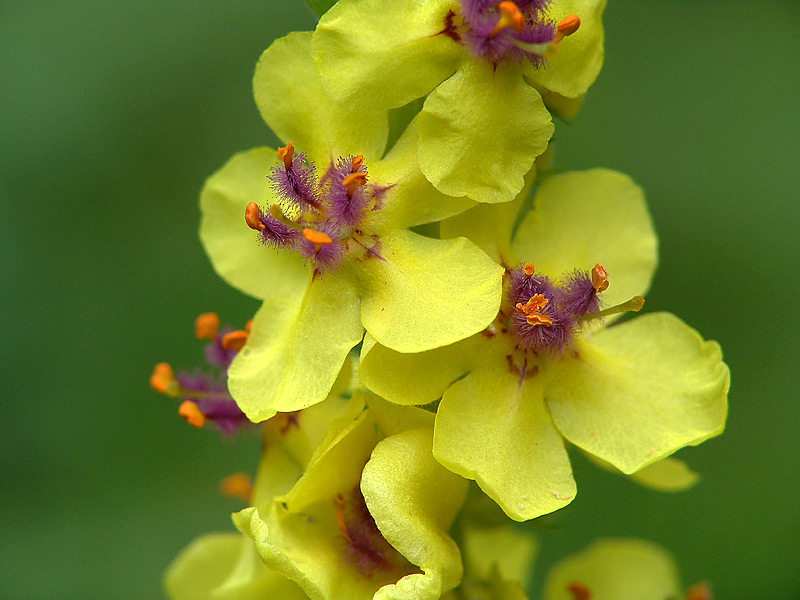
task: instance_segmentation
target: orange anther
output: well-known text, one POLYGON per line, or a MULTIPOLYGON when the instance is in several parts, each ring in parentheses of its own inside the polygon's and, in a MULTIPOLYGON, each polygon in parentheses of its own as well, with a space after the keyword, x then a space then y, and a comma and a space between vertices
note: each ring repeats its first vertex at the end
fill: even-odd
POLYGON ((599 293, 604 291, 609 287, 608 274, 604 267, 596 263, 591 274, 593 287, 596 293, 599 293))
POLYGON ((522 269, 524 275, 529 278, 533 276, 535 269, 535 265, 532 263, 525 262, 522 269))
POLYGON ((244 502, 249 504, 253 489, 251 478, 246 473, 235 473, 223 479, 220 483, 220 491, 224 496, 238 498, 244 502))
POLYGON ((175 397, 178 392, 178 385, 175 379, 172 367, 166 362, 156 364, 150 378, 150 385, 152 389, 159 393, 175 397))
POLYGON ((352 160, 352 172, 354 173, 362 166, 364 158, 363 155, 356 155, 352 160))
POLYGON ((524 31, 525 23, 524 17, 515 3, 510 1, 503 1, 498 4, 498 8, 500 15, 498 20, 488 37, 490 39, 494 38, 499 32, 506 28, 511 28, 518 32, 524 31))
POLYGON ((346 176, 342 182, 342 185, 347 188, 347 196, 351 198, 357 187, 365 185, 366 181, 366 174, 362 172, 354 172, 347 176, 346 176))
POLYGON ((713 597, 710 586, 708 582, 703 581, 690 586, 687 590, 685 596, 685 600, 713 600, 713 597))
POLYGON ((239 330, 232 331, 224 335, 221 341, 222 347, 226 350, 234 350, 239 351, 245 344, 249 336, 248 331, 239 330))
POLYGON ((565 37, 573 34, 580 28, 580 18, 576 15, 569 15, 563 19, 557 26, 557 30, 552 41, 552 44, 557 45, 565 37))
POLYGON ((255 202, 249 202, 245 211, 245 220, 249 228, 257 231, 261 231, 265 229, 265 225, 261 220, 261 210, 255 202))
POLYGON ((575 600, 590 600, 591 596, 590 590, 584 585, 578 582, 572 582, 568 584, 566 589, 570 592, 575 600))
POLYGON ((541 294, 536 294, 530 298, 526 304, 517 303, 516 308, 518 312, 526 316, 526 321, 531 325, 548 325, 552 323, 550 317, 540 312, 548 302, 547 298, 541 294))
POLYGON ((178 413, 189 425, 198 428, 202 428, 205 421, 205 417, 198 407, 196 403, 190 400, 186 400, 179 406, 178 413))
POLYGON ((302 232, 305 239, 314 244, 315 246, 331 244, 332 240, 326 233, 317 231, 312 229, 304 228, 302 232))
POLYGON ((277 152, 278 159, 283 161, 286 171, 291 170, 292 166, 292 162, 294 155, 294 149, 293 144, 290 140, 285 147, 280 147, 277 152))
POLYGON ((245 327, 245 329, 249 334, 251 331, 253 323, 253 319, 249 319, 246 324, 245 327))
POLYGON ((557 26, 557 31, 565 36, 569 36, 576 32, 579 28, 581 24, 580 18, 576 15, 572 14, 564 18, 557 26))
POLYGON ((220 322, 217 314, 213 312, 199 314, 194 323, 196 339, 207 339, 212 340, 216 337, 219 327, 220 322))

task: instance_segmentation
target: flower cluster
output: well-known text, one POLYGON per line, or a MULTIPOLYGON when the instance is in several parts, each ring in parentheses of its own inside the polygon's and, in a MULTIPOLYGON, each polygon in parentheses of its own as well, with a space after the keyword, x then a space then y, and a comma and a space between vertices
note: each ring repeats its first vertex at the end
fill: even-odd
MULTIPOLYGON (((603 63, 602 0, 340 0, 327 8, 314 33, 294 33, 274 42, 259 59, 254 78, 255 103, 283 146, 242 151, 209 178, 201 194, 200 237, 216 271, 233 286, 263 303, 244 331, 221 327, 213 312, 197 317, 196 336, 208 340, 205 369, 175 374, 166 362, 155 366, 151 387, 181 401, 179 412, 192 426, 210 422, 229 437, 245 429, 261 431, 263 447, 254 484, 239 474, 222 485, 248 505, 232 517, 240 533, 208 534, 191 544, 168 569, 165 588, 173 599, 282 598, 408 600, 524 599, 536 541, 509 523, 537 518, 572 503, 578 492, 567 451, 574 446, 598 464, 655 489, 672 491, 690 488, 698 477, 671 454, 721 433, 725 426, 729 375, 718 348, 670 313, 640 313, 657 263, 657 240, 642 191, 627 175, 604 169, 559 173, 550 164, 552 116, 573 117, 603 63)), ((554 568, 545 585, 545 598, 567 600, 682 597, 671 559, 654 545, 634 540, 605 540, 554 568)), ((706 584, 690 587, 685 599, 711 598, 706 584)))

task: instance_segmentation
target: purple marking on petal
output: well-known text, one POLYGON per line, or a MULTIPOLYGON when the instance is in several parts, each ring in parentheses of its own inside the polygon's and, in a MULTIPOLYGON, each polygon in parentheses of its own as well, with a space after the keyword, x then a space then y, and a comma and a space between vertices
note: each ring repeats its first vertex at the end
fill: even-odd
POLYGON ((270 168, 269 178, 272 183, 272 188, 278 196, 296 206, 302 211, 313 209, 318 211, 321 209, 320 192, 316 178, 316 167, 311 163, 305 164, 306 153, 302 152, 293 157, 291 169, 287 171, 283 165, 270 168))

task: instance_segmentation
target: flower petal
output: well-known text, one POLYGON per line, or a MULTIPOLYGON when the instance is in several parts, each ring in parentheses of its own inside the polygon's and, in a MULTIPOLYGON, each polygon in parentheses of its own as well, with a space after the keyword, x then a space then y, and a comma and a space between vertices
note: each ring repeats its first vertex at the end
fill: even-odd
MULTIPOLYGON (((513 201, 497 204, 479 204, 465 212, 442 221, 440 225, 440 235, 442 239, 447 239, 462 236, 471 240, 496 262, 507 267, 516 266, 517 261, 510 247, 513 227, 530 185, 526 185, 517 197, 513 201)), ((526 177, 526 183, 529 177, 531 185, 536 171, 532 169, 526 177)))
POLYGON ((475 204, 467 198, 457 198, 443 194, 434 188, 421 172, 417 158, 418 146, 418 135, 413 121, 392 149, 383 160, 370 165, 370 180, 380 185, 392 185, 386 194, 382 209, 373 213, 377 228, 393 228, 402 229, 433 222, 461 213, 475 204))
POLYGON ((367 110, 352 111, 344 109, 333 102, 323 88, 310 54, 311 32, 291 34, 274 42, 262 55, 257 65, 253 81, 255 100, 263 119, 283 142, 292 141, 298 152, 306 152, 321 170, 327 169, 330 159, 340 156, 363 154, 367 160, 376 160, 382 155, 388 135, 388 116, 385 111, 367 110))
POLYGON ((592 600, 657 600, 682 597, 678 580, 677 570, 673 559, 666 551, 651 542, 634 539, 607 539, 597 541, 581 552, 569 556, 551 569, 545 581, 543 599, 548 600, 573 600, 576 596, 567 589, 573 583, 579 583, 589 589, 592 600))
POLYGON ((635 295, 642 295, 648 290, 657 262, 657 241, 642 190, 627 176, 611 170, 594 169, 554 176, 546 180, 538 190, 534 199, 534 210, 527 214, 518 228, 513 245, 519 259, 534 263, 538 271, 554 279, 577 268, 588 270, 598 263, 605 267, 609 275, 610 286, 602 295, 608 307, 623 302, 635 295))
POLYGON ((458 3, 454 0, 432 0, 410 3, 403 0, 340 0, 321 19, 313 36, 312 52, 327 93, 337 102, 347 107, 393 108, 402 106, 426 94, 455 71, 456 64, 464 49, 459 43, 440 32, 445 28, 445 18, 449 11, 457 9, 458 3))
POLYGON ((453 344, 421 353, 400 353, 378 344, 372 334, 366 333, 362 347, 358 376, 363 384, 369 389, 390 402, 403 405, 423 405, 433 402, 439 398, 451 383, 467 372, 474 359, 477 344, 474 336, 453 344))
POLYGON ((260 243, 256 235, 244 222, 245 207, 251 201, 263 206, 277 202, 271 191, 266 175, 275 159, 275 151, 269 148, 258 148, 236 154, 218 171, 207 180, 200 196, 201 219, 200 238, 216 272, 228 283, 246 294, 262 299, 270 295, 280 296, 298 287, 302 288, 308 276, 308 270, 297 257, 287 253, 278 253, 260 243))
POLYGON ((367 506, 384 538, 413 564, 419 566, 424 574, 408 574, 394 585, 383 588, 374 597, 378 599, 417 600, 438 599, 442 592, 453 588, 459 583, 463 571, 459 549, 447 533, 466 496, 467 481, 449 472, 434 460, 431 451, 432 429, 415 429, 387 437, 377 444, 364 468, 361 480, 361 489, 367 506))
POLYGON ((359 305, 356 292, 349 277, 344 273, 312 276, 306 289, 300 288, 289 294, 267 298, 255 317, 251 333, 247 343, 234 360, 228 372, 230 392, 249 419, 258 422, 270 417, 276 411, 284 412, 298 410, 324 400, 334 383, 351 348, 361 340, 363 330, 359 318, 359 305))
POLYGON ((524 532, 507 521, 502 525, 490 527, 465 526, 463 530, 463 541, 462 545, 466 572, 469 577, 487 581, 491 579, 492 571, 497 570, 503 578, 519 582, 523 587, 527 587, 532 573, 535 559, 538 549, 538 539, 528 532, 524 532))
POLYGON ((252 541, 238 532, 207 534, 196 539, 181 552, 170 565, 164 575, 164 586, 169 597, 173 600, 258 600, 269 597, 291 600, 304 600, 308 598, 297 585, 264 565, 255 549, 252 541))
POLYGON ((703 340, 700 335, 673 315, 666 313, 651 313, 600 331, 586 338, 578 347, 578 358, 567 358, 550 366, 545 392, 550 411, 559 430, 570 442, 610 463, 625 473, 631 473, 670 454, 687 444, 696 444, 723 431, 727 414, 728 368, 722 361, 720 348, 716 342, 703 340))
POLYGON ((561 437, 552 422, 543 400, 541 375, 531 375, 520 385, 518 374, 510 372, 503 355, 488 356, 480 367, 451 386, 444 394, 437 413, 433 455, 447 468, 467 478, 476 480, 483 491, 498 503, 510 518, 520 521, 534 518, 554 511, 568 504, 577 493, 568 457, 561 437))
POLYGON ((417 120, 419 136, 419 160, 423 172, 438 190, 453 196, 467 196, 479 202, 493 203, 511 201, 523 187, 525 174, 530 170, 536 157, 545 150, 554 130, 550 115, 545 108, 538 92, 525 83, 517 66, 504 63, 494 66, 485 61, 464 61, 458 71, 429 95, 417 120))
POLYGON ((529 61, 522 61, 524 75, 536 86, 568 98, 577 98, 583 95, 595 81, 603 64, 604 52, 604 33, 602 23, 602 14, 606 4, 606 0, 555 0, 548 15, 557 22, 567 16, 574 14, 580 17, 581 25, 577 32, 560 41, 558 54, 549 61, 547 67, 542 69, 534 69, 529 61))
MULTIPOLYGON (((645 487, 662 492, 675 492, 684 491, 694 486, 700 480, 700 475, 696 472, 692 471, 684 461, 670 456, 652 463, 627 476, 632 480, 645 487)), ((622 474, 620 470, 607 462, 590 453, 585 453, 588 459, 600 467, 613 473, 622 474)))
POLYGON ((465 238, 438 241, 407 231, 394 232, 381 238, 381 258, 369 259, 356 265, 363 290, 361 297, 361 321, 372 336, 382 344, 400 352, 419 352, 456 342, 482 330, 495 318, 500 303, 502 269, 465 238))

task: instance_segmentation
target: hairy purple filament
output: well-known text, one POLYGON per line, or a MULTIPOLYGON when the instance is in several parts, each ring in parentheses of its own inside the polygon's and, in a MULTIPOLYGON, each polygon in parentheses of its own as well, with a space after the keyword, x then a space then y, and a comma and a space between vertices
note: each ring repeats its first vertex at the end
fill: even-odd
POLYGON ((365 235, 359 228, 369 212, 380 209, 385 195, 392 186, 381 186, 366 183, 367 170, 362 157, 345 156, 332 161, 328 169, 318 179, 315 165, 306 161, 305 153, 299 153, 290 161, 287 157, 282 165, 272 167, 268 176, 272 188, 289 209, 291 219, 276 205, 269 209, 256 207, 252 202, 253 213, 248 212, 247 221, 250 227, 257 230, 261 242, 277 249, 286 249, 298 252, 318 273, 335 271, 344 261, 349 250, 358 248, 362 257, 379 257, 379 241, 375 236, 365 235))
POLYGON ((546 60, 543 56, 520 48, 514 44, 514 40, 528 44, 544 44, 553 40, 556 33, 556 22, 547 19, 545 13, 552 0, 517 0, 515 3, 524 18, 525 28, 520 32, 507 27, 498 32, 493 31, 499 19, 498 0, 463 0, 461 13, 466 30, 461 37, 462 43, 471 46, 473 57, 484 58, 494 63, 502 61, 518 62, 524 58, 538 68, 545 65, 546 60))
POLYGON ((575 334, 580 330, 580 317, 598 311, 602 305, 588 272, 576 270, 566 275, 560 285, 553 284, 549 278, 532 271, 533 265, 522 265, 507 274, 506 299, 511 308, 510 329, 518 349, 538 353, 544 353, 559 356, 573 344, 575 334), (535 295, 541 295, 546 302, 538 310, 532 318, 525 311, 525 306, 535 295))

